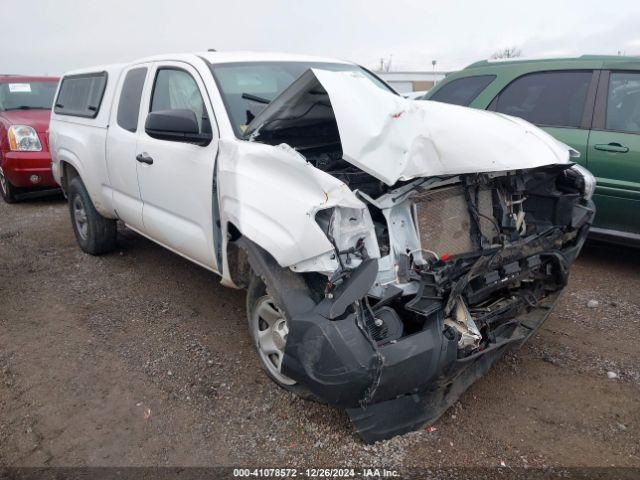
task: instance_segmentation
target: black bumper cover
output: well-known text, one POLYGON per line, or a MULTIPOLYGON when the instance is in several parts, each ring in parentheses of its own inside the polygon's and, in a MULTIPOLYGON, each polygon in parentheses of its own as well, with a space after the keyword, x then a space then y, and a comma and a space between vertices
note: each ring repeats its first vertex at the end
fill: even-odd
POLYGON ((560 293, 554 293, 536 308, 505 325, 496 334, 495 343, 483 351, 462 359, 457 358, 457 339, 449 340, 443 335, 441 322, 434 322, 428 329, 390 344, 378 348, 379 356, 356 325, 355 319, 350 316, 342 320, 331 321, 312 314, 295 318, 295 327, 290 330, 283 366, 283 373, 304 385, 323 401, 346 409, 360 436, 369 443, 384 439, 413 430, 438 418, 473 383, 487 372, 490 367, 510 349, 520 346, 547 318, 560 293))

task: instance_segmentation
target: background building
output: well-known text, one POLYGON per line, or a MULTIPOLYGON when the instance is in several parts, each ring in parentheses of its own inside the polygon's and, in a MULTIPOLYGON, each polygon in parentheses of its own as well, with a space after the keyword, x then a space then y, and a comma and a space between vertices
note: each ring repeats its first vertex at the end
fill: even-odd
POLYGON ((376 72, 376 74, 390 84, 394 89, 400 93, 407 93, 415 91, 425 91, 431 89, 436 83, 444 78, 450 72, 436 71, 429 72, 425 71, 390 71, 386 72, 376 72))

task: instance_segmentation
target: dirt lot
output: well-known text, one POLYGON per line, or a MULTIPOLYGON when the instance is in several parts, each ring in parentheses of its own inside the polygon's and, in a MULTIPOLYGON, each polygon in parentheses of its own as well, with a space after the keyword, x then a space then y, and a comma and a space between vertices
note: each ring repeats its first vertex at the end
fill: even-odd
POLYGON ((261 371, 247 333, 243 292, 222 288, 215 276, 129 231, 121 230, 118 252, 99 258, 84 255, 75 244, 65 204, 61 199, 46 199, 10 206, 0 202, 0 465, 24 466, 127 465, 357 466, 362 465, 446 466, 450 465, 497 466, 640 466, 640 252, 616 247, 588 246, 573 269, 570 285, 555 313, 527 345, 498 364, 435 424, 436 431, 423 430, 368 447, 359 441, 345 414, 337 409, 301 400, 274 386, 261 371), (606 372, 615 372, 619 378, 609 379, 606 372))

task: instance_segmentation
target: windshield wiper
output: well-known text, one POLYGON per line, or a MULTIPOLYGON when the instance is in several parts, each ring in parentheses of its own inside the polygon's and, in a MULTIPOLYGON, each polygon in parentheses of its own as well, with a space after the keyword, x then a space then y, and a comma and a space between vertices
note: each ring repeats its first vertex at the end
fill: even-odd
POLYGON ((253 101, 260 103, 267 104, 271 103, 271 100, 266 99, 262 97, 258 96, 248 93, 242 93, 241 98, 253 101))

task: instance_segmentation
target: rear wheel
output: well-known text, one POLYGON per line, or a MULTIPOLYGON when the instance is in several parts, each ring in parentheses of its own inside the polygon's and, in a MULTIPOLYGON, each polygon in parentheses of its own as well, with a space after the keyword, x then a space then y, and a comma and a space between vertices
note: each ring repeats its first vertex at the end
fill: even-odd
POLYGON ((116 221, 104 217, 97 212, 80 177, 75 177, 70 181, 68 192, 69 204, 71 221, 77 241, 82 250, 92 255, 100 255, 114 250, 116 246, 116 221))
POLYGON ((1 168, 0 170, 0 192, 5 202, 10 204, 17 202, 16 196, 18 193, 18 189, 12 185, 9 181, 5 176, 1 168))

